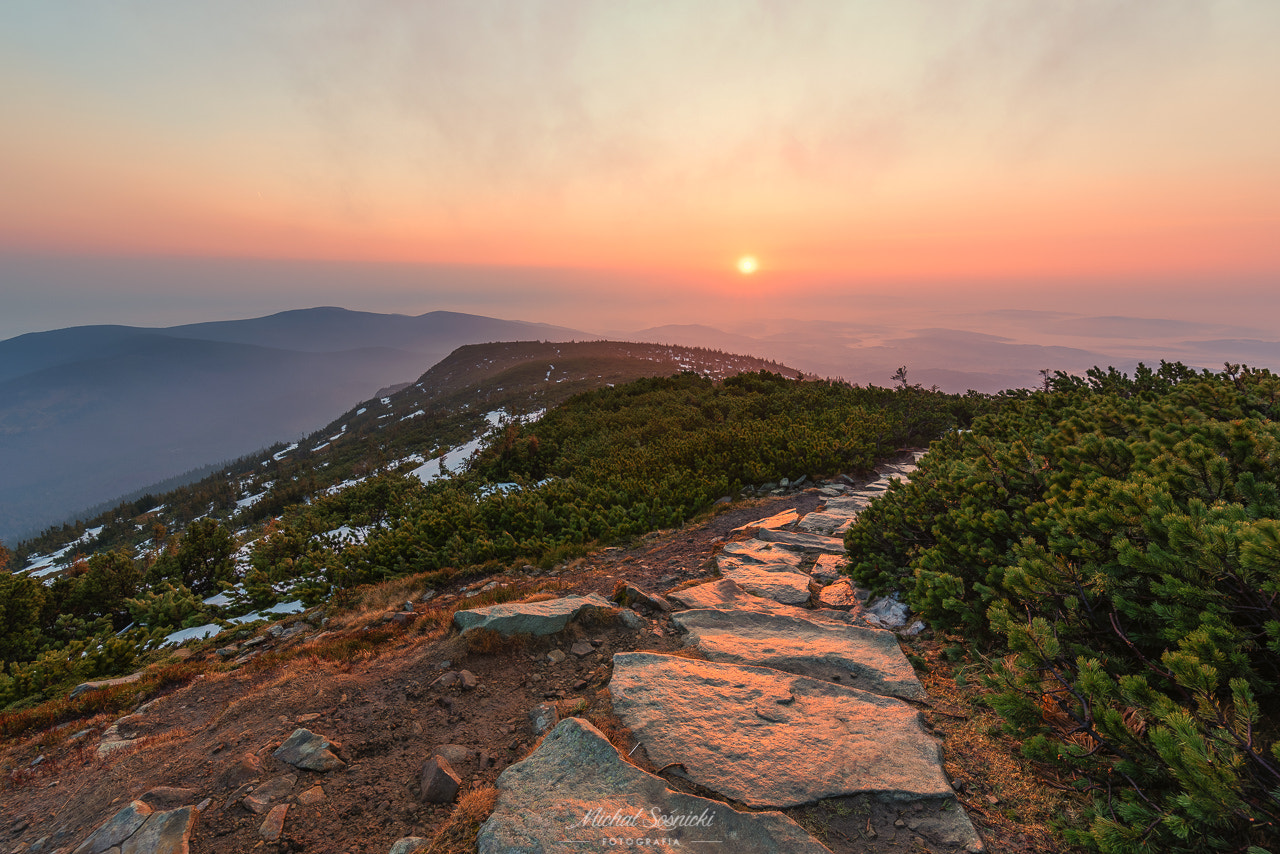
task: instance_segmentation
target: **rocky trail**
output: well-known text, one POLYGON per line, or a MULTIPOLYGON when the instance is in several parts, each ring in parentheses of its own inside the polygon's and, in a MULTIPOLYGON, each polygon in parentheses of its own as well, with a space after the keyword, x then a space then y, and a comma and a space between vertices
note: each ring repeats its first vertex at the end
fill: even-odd
MULTIPOLYGON (((477 837, 479 854, 643 847, 657 851, 818 852, 830 850, 779 810, 835 800, 850 818, 858 850, 982 851, 985 846, 958 802, 944 771, 940 747, 922 728, 919 712, 903 700, 922 700, 927 696, 891 631, 866 625, 867 621, 902 625, 904 612, 890 601, 865 614, 857 590, 834 576, 844 544, 837 536, 890 477, 908 475, 914 465, 890 468, 882 480, 854 494, 830 485, 824 510, 802 516, 793 509, 744 527, 753 537, 724 546, 717 559, 722 580, 671 592, 665 599, 636 591, 633 595, 672 613, 691 650, 706 660, 651 652, 615 653, 609 686, 613 709, 662 778, 633 767, 593 725, 576 717, 559 722, 534 753, 499 776, 497 805, 477 837), (835 608, 805 609, 812 598, 835 608)), ((498 628, 518 606, 500 605, 457 617, 474 628, 498 628)))
POLYGON ((921 628, 893 598, 870 602, 841 575, 844 530, 869 500, 915 468, 906 458, 869 484, 831 481, 760 504, 734 505, 698 528, 650 538, 631 550, 611 548, 553 572, 516 572, 386 607, 367 625, 342 628, 310 613, 190 658, 209 662, 200 677, 120 717, 82 721, 11 746, 4 757, 10 787, 0 792, 0 851, 22 854, 135 854, 266 850, 406 854, 426 848, 460 804, 481 804, 475 845, 482 854, 626 849, 733 852, 957 852, 985 850, 944 769, 941 746, 921 720, 930 699, 898 642, 921 628), (520 600, 471 608, 474 597, 506 590, 520 600), (329 651, 339 644, 374 646, 337 660, 329 651))

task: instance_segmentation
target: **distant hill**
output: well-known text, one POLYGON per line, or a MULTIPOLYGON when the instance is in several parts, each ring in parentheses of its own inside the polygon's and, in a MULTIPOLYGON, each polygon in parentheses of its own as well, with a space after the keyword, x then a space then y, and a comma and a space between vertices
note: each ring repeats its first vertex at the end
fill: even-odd
POLYGON ((81 549, 87 554, 102 548, 134 547, 149 535, 138 524, 160 521, 173 531, 181 530, 196 517, 208 514, 245 529, 315 494, 352 485, 377 469, 426 466, 447 451, 447 465, 456 470, 481 435, 493 427, 488 415, 499 411, 516 418, 554 407, 578 392, 687 371, 717 380, 745 372, 769 371, 799 378, 799 371, 766 360, 704 349, 655 344, 600 341, 559 342, 527 341, 477 344, 461 346, 404 388, 350 406, 325 426, 296 441, 282 441, 241 458, 185 486, 149 489, 146 501, 116 505, 127 493, 117 492, 114 503, 82 520, 85 524, 51 532, 19 549, 19 553, 56 551, 78 537, 86 527, 98 531, 81 549), (145 512, 163 504, 163 512, 145 512))
POLYGON ((280 440, 296 438, 322 425, 335 413, 383 388, 413 378, 462 344, 519 339, 564 340, 595 337, 572 329, 447 312, 433 312, 416 317, 358 312, 329 307, 292 311, 250 320, 194 324, 157 329, 122 326, 88 326, 25 335, 0 342, 0 540, 13 542, 102 502, 193 469, 240 456, 280 440))

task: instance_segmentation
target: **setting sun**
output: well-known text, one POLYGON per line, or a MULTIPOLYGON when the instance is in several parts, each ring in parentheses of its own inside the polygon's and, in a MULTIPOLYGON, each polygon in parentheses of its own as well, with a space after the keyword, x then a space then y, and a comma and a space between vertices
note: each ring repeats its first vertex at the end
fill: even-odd
POLYGON ((756 258, 752 256, 742 256, 737 263, 737 268, 740 273, 744 275, 749 275, 755 273, 759 266, 756 258))

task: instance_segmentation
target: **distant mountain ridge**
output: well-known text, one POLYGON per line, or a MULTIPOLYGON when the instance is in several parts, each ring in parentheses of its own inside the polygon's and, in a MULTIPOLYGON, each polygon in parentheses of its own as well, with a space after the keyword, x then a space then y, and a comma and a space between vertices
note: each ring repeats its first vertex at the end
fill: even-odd
POLYGON ((259 318, 168 327, 86 326, 23 335, 0 342, 0 523, 0 541, 14 541, 91 506, 201 466, 233 458, 320 427, 336 413, 390 385, 412 379, 463 344, 517 339, 566 340, 597 337, 567 328, 441 311, 410 317, 324 307, 283 312, 259 318))

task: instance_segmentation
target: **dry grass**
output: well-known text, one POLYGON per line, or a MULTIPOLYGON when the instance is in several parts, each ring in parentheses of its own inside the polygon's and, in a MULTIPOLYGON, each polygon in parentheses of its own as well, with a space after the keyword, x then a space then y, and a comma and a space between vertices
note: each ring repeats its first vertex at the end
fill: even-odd
POLYGON ((498 796, 498 790, 490 785, 471 790, 462 795, 453 811, 430 843, 416 850, 415 854, 471 854, 475 851, 476 837, 480 827, 494 809, 498 796))
POLYGON ((976 665, 962 663, 960 667, 943 658, 942 648, 963 642, 958 638, 907 641, 908 650, 926 664, 917 672, 931 699, 931 708, 922 709, 927 723, 945 746, 944 766, 949 777, 960 788, 959 799, 994 851, 1042 853, 1072 851, 1055 831, 1053 826, 1081 813, 1084 803, 1080 795, 1051 785, 1054 775, 1023 758, 1019 741, 1001 732, 1001 718, 981 701, 984 691, 968 680, 957 681, 956 674, 976 671, 976 665))

